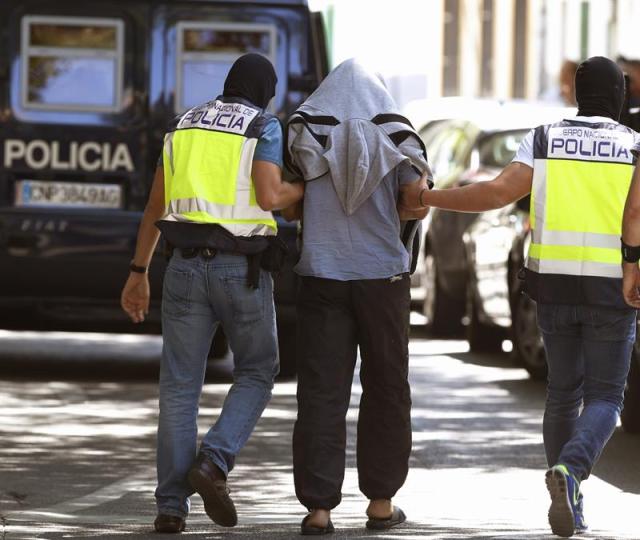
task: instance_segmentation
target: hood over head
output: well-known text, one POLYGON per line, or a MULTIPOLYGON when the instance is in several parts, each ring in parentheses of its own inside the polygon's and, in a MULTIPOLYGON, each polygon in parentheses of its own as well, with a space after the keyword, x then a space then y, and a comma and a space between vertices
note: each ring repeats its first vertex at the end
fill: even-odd
POLYGON ((376 189, 384 177, 402 162, 408 161, 421 173, 428 170, 424 147, 418 136, 406 119, 400 115, 397 107, 379 75, 369 72, 353 58, 338 65, 288 120, 287 158, 305 181, 311 181, 329 175, 346 215, 352 215, 376 189))
POLYGON ((348 59, 333 69, 299 109, 309 113, 314 110, 318 112, 322 111, 326 114, 330 114, 341 122, 351 119, 364 119, 369 120, 381 113, 398 113, 398 108, 385 86, 380 75, 369 71, 354 59, 348 59))
POLYGON ((618 65, 609 59, 601 56, 595 56, 586 60, 579 65, 575 78, 575 90, 579 116, 602 116, 619 120, 625 96, 625 85, 623 72, 618 65))
POLYGON ((269 60, 260 54, 250 53, 238 58, 231 67, 224 84, 223 96, 228 97, 240 97, 260 108, 266 108, 270 100, 274 97, 277 81, 275 69, 269 60))

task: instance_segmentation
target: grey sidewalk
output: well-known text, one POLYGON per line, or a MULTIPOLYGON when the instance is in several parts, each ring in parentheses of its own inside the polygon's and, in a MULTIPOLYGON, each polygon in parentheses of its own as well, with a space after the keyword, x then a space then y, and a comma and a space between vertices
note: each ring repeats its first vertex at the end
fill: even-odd
MULTIPOLYGON (((374 534, 363 529, 366 500, 358 493, 354 454, 356 409, 360 388, 355 384, 349 419, 349 446, 343 504, 333 513, 338 538, 551 539, 546 521, 547 497, 543 479, 544 463, 540 432, 544 387, 528 380, 524 371, 508 367, 507 356, 485 357, 468 354, 464 343, 412 339, 411 377, 413 389, 414 449, 410 476, 395 501, 408 515, 409 523, 388 533, 374 534)), ((163 538, 151 532, 155 511, 153 503, 156 387, 153 381, 38 381, 0 380, 0 539, 125 538, 163 538)), ((272 401, 229 481, 239 512, 240 526, 229 531, 218 528, 207 519, 198 496, 194 496, 186 538, 297 538, 299 523, 305 512, 294 497, 291 469, 291 430, 295 416, 295 382, 278 383, 272 401)), ((593 531, 583 539, 640 538, 636 509, 640 508, 640 439, 617 432, 594 476, 585 484, 586 514, 593 531)), ((200 427, 203 432, 215 418, 228 387, 227 383, 207 383, 203 396, 200 427)))

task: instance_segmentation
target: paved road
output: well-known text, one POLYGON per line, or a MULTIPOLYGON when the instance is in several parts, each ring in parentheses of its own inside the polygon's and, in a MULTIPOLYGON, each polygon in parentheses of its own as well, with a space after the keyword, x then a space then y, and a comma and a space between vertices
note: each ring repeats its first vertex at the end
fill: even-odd
MULTIPOLYGON (((157 337, 16 333, 0 332, 0 540, 83 538, 160 538, 152 532, 156 401, 155 368, 161 348, 157 337)), ((550 539, 546 521, 547 497, 543 479, 544 463, 540 432, 544 387, 527 379, 525 371, 511 366, 507 355, 481 356, 468 353, 464 341, 430 341, 416 331, 410 346, 413 396, 414 448, 410 478, 395 500, 409 515, 409 523, 391 533, 372 535, 363 528, 366 502, 357 490, 354 453, 356 410, 360 389, 355 383, 349 422, 348 467, 342 505, 334 512, 335 538, 550 539)), ((208 521, 199 498, 195 496, 186 536, 196 539, 240 538, 295 539, 304 511, 293 495, 290 443, 295 411, 295 381, 278 382, 272 401, 231 477, 231 486, 239 511, 240 527, 224 531, 208 521)), ((617 431, 592 478, 584 484, 587 514, 592 530, 587 539, 640 538, 638 511, 640 507, 640 438, 617 431)), ((204 432, 217 415, 228 386, 229 360, 213 367, 203 394, 200 427, 204 432)))

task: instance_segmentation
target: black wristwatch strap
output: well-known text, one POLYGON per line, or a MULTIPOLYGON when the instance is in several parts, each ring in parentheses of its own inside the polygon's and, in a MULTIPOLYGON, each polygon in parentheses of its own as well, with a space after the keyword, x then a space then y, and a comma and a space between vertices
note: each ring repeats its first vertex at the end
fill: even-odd
POLYGON ((135 265, 132 260, 129 266, 129 269, 131 272, 143 274, 147 273, 148 269, 147 267, 139 266, 135 265))
POLYGON ((632 263, 637 263, 640 259, 640 246, 630 246, 624 243, 621 237, 621 249, 622 257, 625 262, 632 263))

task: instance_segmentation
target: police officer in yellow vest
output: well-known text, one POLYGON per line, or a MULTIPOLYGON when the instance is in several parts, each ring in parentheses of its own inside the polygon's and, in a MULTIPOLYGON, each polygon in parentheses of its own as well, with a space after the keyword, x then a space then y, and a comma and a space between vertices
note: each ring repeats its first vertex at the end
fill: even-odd
POLYGON ((279 120, 264 111, 274 94, 277 80, 275 70, 268 60, 254 53, 239 58, 229 71, 222 96, 196 107, 179 116, 165 138, 163 153, 139 230, 135 254, 122 295, 121 305, 135 323, 143 321, 149 305, 148 267, 161 230, 173 250, 164 279, 162 305, 163 351, 160 379, 160 407, 157 454, 158 484, 155 492, 158 512, 154 528, 159 532, 182 532, 189 509, 189 497, 195 490, 202 497, 208 517, 223 527, 237 524, 236 511, 225 482, 234 465, 235 456, 245 444, 269 400, 278 365, 275 316, 271 277, 262 264, 276 247, 276 223, 270 211, 290 206, 303 196, 303 185, 281 182, 283 137, 279 120), (234 355, 234 380, 217 421, 205 436, 197 453, 197 414, 207 357, 214 333, 221 323, 234 355))
POLYGON ((639 138, 638 134, 618 123, 625 92, 623 73, 611 60, 601 57, 593 57, 582 63, 576 72, 576 95, 579 108, 577 117, 535 128, 525 137, 512 163, 494 180, 454 189, 429 191, 423 185, 405 193, 401 203, 408 209, 430 206, 465 212, 479 212, 502 207, 531 193, 532 240, 526 264, 526 291, 537 303, 539 325, 544 340, 549 371, 547 400, 543 426, 544 444, 549 468, 545 477, 551 500, 548 518, 553 532, 566 537, 585 530, 580 482, 587 478, 615 428, 622 407, 623 395, 635 334, 635 311, 625 304, 623 297, 620 240, 622 216, 635 162, 632 150, 639 138))

